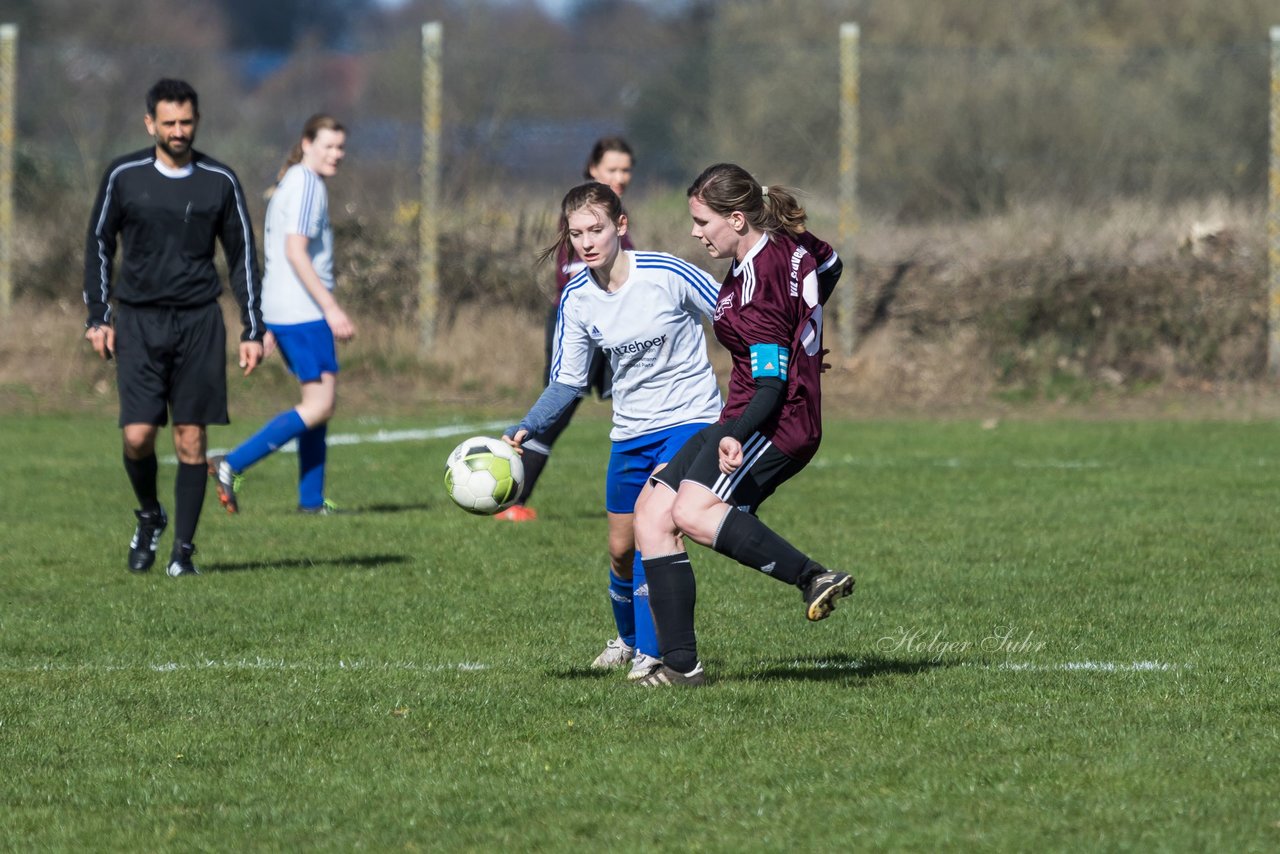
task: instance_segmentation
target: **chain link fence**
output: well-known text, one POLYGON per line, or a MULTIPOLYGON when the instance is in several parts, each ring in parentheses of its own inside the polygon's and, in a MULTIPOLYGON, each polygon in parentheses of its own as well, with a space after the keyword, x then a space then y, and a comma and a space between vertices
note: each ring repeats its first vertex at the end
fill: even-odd
MULTIPOLYGON (((647 18, 637 20, 621 44, 567 42, 536 19, 495 22, 483 16, 445 20, 440 208, 442 303, 484 298, 532 306, 546 297, 532 258, 550 236, 556 199, 581 176, 584 157, 596 136, 622 132, 639 155, 633 194, 642 234, 651 247, 686 253, 683 187, 703 166, 721 159, 740 162, 766 182, 799 186, 822 227, 834 234, 840 148, 838 22, 804 19, 788 30, 764 29, 736 3, 688 15, 678 28, 647 18)), ((861 48, 859 206, 871 215, 907 223, 998 214, 1027 199, 1084 208, 1122 198, 1172 204, 1185 199, 1219 197, 1261 203, 1266 198, 1268 137, 1268 45, 1263 32, 1256 41, 1188 47, 959 46, 884 42, 864 27, 861 48)), ((349 159, 333 190, 349 285, 369 309, 394 317, 413 313, 422 129, 420 21, 403 21, 363 35, 342 52, 306 44, 288 55, 230 51, 223 46, 136 44, 115 47, 50 37, 22 39, 18 56, 14 272, 18 296, 66 298, 82 251, 85 218, 103 168, 113 156, 150 144, 142 129, 143 93, 161 75, 188 78, 202 95, 198 147, 237 169, 261 222, 262 197, 308 114, 324 109, 349 126, 349 159)))

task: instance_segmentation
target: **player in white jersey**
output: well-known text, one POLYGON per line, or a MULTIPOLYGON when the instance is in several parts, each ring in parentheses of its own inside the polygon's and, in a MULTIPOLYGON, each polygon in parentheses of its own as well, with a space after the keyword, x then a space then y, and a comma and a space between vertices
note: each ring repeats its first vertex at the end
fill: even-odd
MULTIPOLYGON (((525 480, 516 504, 495 515, 496 520, 519 522, 536 520, 538 512, 527 504, 547 463, 555 442, 568 425, 581 397, 541 434, 529 437, 522 445, 525 480)), ((583 171, 582 179, 606 184, 621 198, 632 180, 634 154, 626 140, 618 136, 605 136, 594 143, 583 171)), ((569 281, 586 266, 574 255, 570 246, 562 245, 554 256, 555 266, 556 296, 547 318, 545 334, 546 369, 544 384, 548 382, 553 358, 555 329, 559 319, 560 298, 569 281)), ((591 361, 588 376, 588 388, 596 392, 602 401, 611 397, 611 369, 603 354, 597 351, 591 361)), ((630 228, 620 236, 623 249, 635 249, 630 228)))
POLYGON ((228 455, 210 459, 210 472, 215 478, 220 500, 229 513, 239 512, 237 490, 242 472, 291 440, 296 440, 299 467, 298 510, 308 513, 324 513, 330 507, 324 496, 327 424, 335 409, 338 366, 335 340, 348 340, 355 334, 354 326, 333 296, 333 237, 329 219, 325 179, 335 174, 345 154, 345 128, 329 115, 317 114, 309 119, 298 142, 286 160, 268 204, 264 238, 263 316, 268 328, 267 353, 277 344, 286 363, 301 384, 302 400, 297 406, 280 413, 228 455))
POLYGON ((718 418, 722 401, 708 356, 702 322, 713 315, 718 285, 706 272, 670 254, 623 249, 627 220, 618 195, 602 183, 590 182, 571 189, 562 202, 562 226, 557 242, 544 253, 543 259, 568 246, 587 265, 566 284, 561 298, 548 386, 524 418, 503 437, 516 448, 530 435, 537 435, 564 412, 588 385, 591 356, 596 347, 607 356, 613 371, 613 408, 612 447, 606 483, 606 507, 609 527, 610 595, 618 634, 592 664, 605 669, 632 663, 629 678, 640 679, 658 667, 658 648, 634 534, 634 505, 652 470, 669 459, 688 438, 718 418))

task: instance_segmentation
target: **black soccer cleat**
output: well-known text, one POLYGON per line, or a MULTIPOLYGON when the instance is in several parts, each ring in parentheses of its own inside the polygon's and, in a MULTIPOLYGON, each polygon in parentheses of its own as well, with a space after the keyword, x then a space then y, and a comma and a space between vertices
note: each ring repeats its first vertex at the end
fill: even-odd
POLYGON ((128 567, 131 571, 140 573, 149 570, 154 563, 158 544, 161 536, 167 527, 167 516, 161 507, 158 511, 145 512, 141 510, 134 510, 137 520, 137 526, 130 544, 128 567))
POLYGON ((200 574, 192 561, 192 557, 195 551, 195 546, 190 543, 185 543, 176 547, 166 571, 168 577, 176 577, 200 574))
POLYGON ((837 601, 852 594, 855 581, 850 575, 838 572, 824 572, 813 578, 804 590, 804 595, 807 618, 811 621, 819 621, 826 618, 835 609, 837 601))

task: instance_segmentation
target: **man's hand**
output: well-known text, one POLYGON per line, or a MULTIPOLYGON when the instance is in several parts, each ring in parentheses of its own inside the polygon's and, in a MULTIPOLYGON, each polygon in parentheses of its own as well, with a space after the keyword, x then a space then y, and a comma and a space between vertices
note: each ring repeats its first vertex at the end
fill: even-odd
POLYGON ((263 359, 263 343, 255 341, 241 341, 239 347, 239 365, 243 370, 243 375, 247 377, 263 359))
POLYGON ((100 358, 104 360, 110 360, 114 353, 114 328, 107 325, 97 325, 86 329, 85 338, 89 341, 100 358))
POLYGON ((719 463, 719 470, 726 475, 731 474, 739 468, 743 462, 742 444, 732 436, 725 436, 718 443, 719 463))
POLYGON ((277 341, 274 333, 269 330, 264 334, 263 345, 263 359, 269 358, 275 350, 277 346, 277 341))

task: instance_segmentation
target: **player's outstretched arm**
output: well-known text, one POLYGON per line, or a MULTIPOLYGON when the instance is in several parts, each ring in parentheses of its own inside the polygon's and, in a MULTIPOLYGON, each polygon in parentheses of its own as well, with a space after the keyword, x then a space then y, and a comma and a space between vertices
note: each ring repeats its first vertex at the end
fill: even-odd
POLYGON ((503 438, 510 445, 517 448, 528 436, 535 435, 549 428, 584 390, 552 380, 544 390, 538 399, 518 424, 512 426, 505 431, 503 438))

